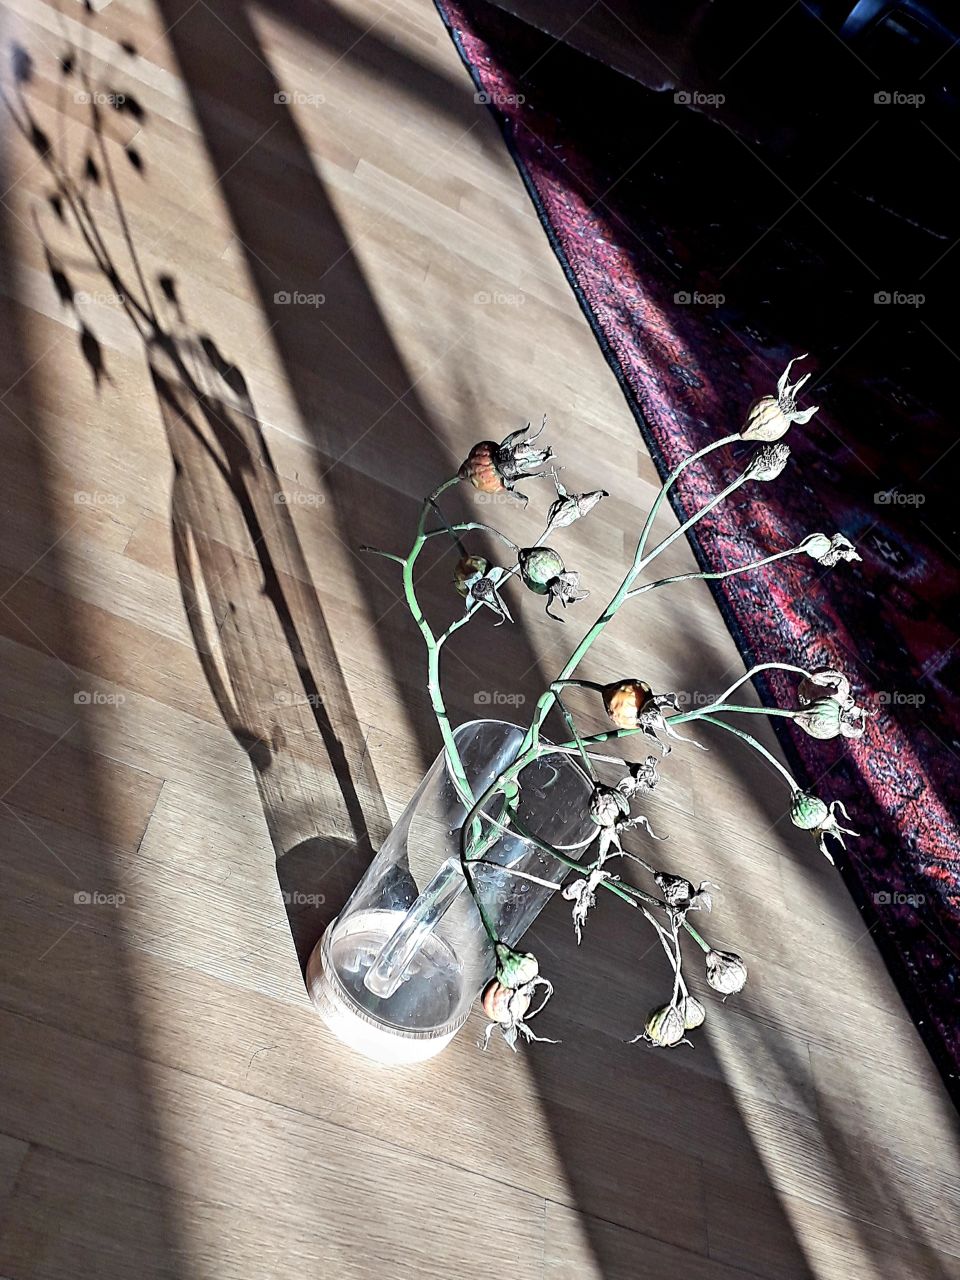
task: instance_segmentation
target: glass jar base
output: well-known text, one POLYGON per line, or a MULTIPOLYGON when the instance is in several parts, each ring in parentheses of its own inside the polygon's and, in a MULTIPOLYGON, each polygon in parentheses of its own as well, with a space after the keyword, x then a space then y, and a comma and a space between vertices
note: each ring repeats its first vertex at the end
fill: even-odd
POLYGON ((342 922, 338 934, 339 917, 331 923, 309 957, 306 974, 307 989, 312 1002, 330 1031, 345 1045, 370 1059, 386 1065, 410 1065, 436 1056, 451 1042, 465 1019, 461 1019, 452 1027, 449 1022, 433 1031, 411 1032, 375 1016, 354 997, 344 979, 343 969, 338 973, 338 957, 335 953, 339 943, 347 951, 368 950, 372 959, 397 925, 392 912, 369 911, 350 918, 346 937, 342 922), (362 946, 369 937, 369 947, 362 946))

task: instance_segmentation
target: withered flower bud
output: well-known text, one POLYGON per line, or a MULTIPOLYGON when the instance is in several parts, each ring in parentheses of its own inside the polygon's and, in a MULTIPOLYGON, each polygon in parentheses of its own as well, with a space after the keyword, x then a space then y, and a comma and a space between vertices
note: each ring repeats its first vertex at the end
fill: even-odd
POLYGON ((619 790, 599 783, 594 787, 589 808, 589 815, 596 825, 602 827, 612 827, 631 812, 628 798, 619 790))
POLYGON ((494 626, 501 626, 504 621, 513 622, 512 617, 491 576, 483 576, 471 585, 468 591, 467 598, 468 609, 475 602, 479 602, 497 614, 499 620, 494 626))
POLYGON ((866 718, 873 713, 864 708, 856 705, 851 698, 850 704, 841 707, 839 730, 842 736, 852 739, 860 739, 866 731, 866 718))
POLYGON ((816 533, 809 536, 801 545, 810 556, 826 567, 834 567, 840 560, 851 561, 860 561, 861 559, 854 546, 844 535, 836 532, 831 539, 822 533, 816 533))
POLYGON ((588 513, 605 497, 609 496, 607 491, 599 490, 581 494, 571 494, 567 492, 555 473, 554 480, 558 497, 548 510, 547 525, 549 530, 568 526, 588 513))
POLYGON ((648 755, 643 762, 628 762, 628 774, 621 778, 617 784, 617 790, 629 799, 633 799, 643 791, 653 790, 659 782, 658 762, 655 756, 648 755))
POLYGON ((663 895, 663 899, 667 906, 676 911, 685 913, 690 910, 712 911, 712 898, 709 892, 710 882, 702 882, 698 888, 684 877, 664 872, 657 872, 654 878, 663 895))
POLYGON ((688 995, 680 1000, 678 1008, 686 1030, 692 1030, 702 1025, 706 1017, 706 1010, 703 1004, 695 997, 688 995))
POLYGON ((456 590, 462 597, 467 597, 471 589, 480 579, 488 574, 492 567, 491 562, 480 556, 467 555, 460 558, 455 568, 453 579, 456 590))
POLYGON ((792 358, 777 383, 776 395, 769 395, 759 398, 749 409, 745 423, 740 433, 742 439, 772 442, 780 439, 794 422, 806 424, 818 409, 817 405, 799 411, 796 406, 796 397, 811 375, 806 374, 793 384, 788 383, 792 365, 796 360, 807 358, 803 355, 792 358))
POLYGON ((746 472, 747 478, 765 481, 770 481, 779 476, 785 467, 791 452, 788 445, 780 443, 768 443, 760 446, 755 452, 747 466, 746 472))
POLYGON ((684 1018, 676 1006, 670 1004, 652 1010, 648 1017, 642 1037, 638 1037, 658 1047, 672 1047, 684 1040, 685 1026, 684 1018))
MULTIPOLYGON (((494 493, 504 490, 514 491, 516 481, 525 476, 544 475, 536 470, 553 456, 552 449, 537 447, 534 443, 544 429, 545 419, 539 430, 528 438, 530 424, 508 435, 500 444, 489 440, 476 443, 457 473, 461 479, 470 482, 479 492, 494 493)), ((518 492, 519 497, 526 503, 526 497, 518 492)))
POLYGON ((853 702, 850 683, 846 676, 837 669, 823 667, 815 670, 801 680, 798 686, 797 693, 801 706, 808 706, 826 696, 832 698, 843 706, 850 706, 853 702))
POLYGON ((734 953, 711 949, 706 955, 706 974, 708 985, 723 995, 735 994, 743 989, 747 976, 746 966, 741 957, 734 953))

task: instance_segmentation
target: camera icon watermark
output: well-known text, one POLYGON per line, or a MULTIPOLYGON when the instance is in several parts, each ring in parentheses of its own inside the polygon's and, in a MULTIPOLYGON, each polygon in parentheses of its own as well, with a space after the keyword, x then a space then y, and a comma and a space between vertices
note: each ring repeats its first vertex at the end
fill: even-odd
POLYGON ((326 299, 324 294, 310 292, 281 290, 276 292, 273 297, 274 305, 293 305, 319 307, 325 304, 326 299))
POLYGON ((687 708, 708 706, 716 701, 715 695, 698 690, 675 690, 676 705, 681 708, 687 708))
POLYGON ((926 95, 922 93, 909 93, 898 90, 881 90, 874 93, 873 100, 876 105, 910 106, 915 108, 923 105, 926 100, 926 95))
POLYGON ((474 704, 480 706, 507 706, 518 707, 523 705, 526 701, 525 695, 494 690, 478 690, 474 696, 474 704))
POLYGON ((275 505, 314 507, 320 507, 326 504, 326 496, 320 493, 296 491, 279 491, 274 496, 273 501, 275 505))
POLYGON ((726 95, 719 93, 705 93, 698 91, 681 91, 674 92, 673 99, 677 105, 700 107, 713 107, 722 106, 726 100, 726 95))
POLYGON ((897 690, 881 690, 875 695, 879 706, 906 706, 919 707, 925 705, 927 698, 922 692, 908 692, 897 690))
POLYGON ((327 897, 322 893, 309 893, 297 890, 290 891, 282 889, 282 899, 287 906, 304 906, 313 907, 324 906, 327 897))
POLYGON ((82 304, 107 305, 123 305, 126 301, 126 296, 122 293, 97 292, 77 291, 74 296, 75 302, 82 304))
POLYGON ((123 905, 126 901, 126 896, 122 893, 108 893, 97 890, 90 890, 86 891, 76 891, 73 895, 73 901, 75 905, 86 906, 107 906, 118 907, 123 905))
POLYGON ((274 695, 274 701, 277 706, 289 707, 306 705, 313 707, 322 707, 323 703, 321 694, 314 694, 294 693, 288 690, 280 689, 274 695))
POLYGON ((874 293, 873 300, 875 305, 894 306, 909 306, 917 308, 925 304, 926 300, 925 294, 921 293, 882 290, 874 293))
POLYGON ((926 495, 918 492, 905 493, 893 488, 885 491, 877 491, 874 495, 873 500, 876 505, 909 506, 921 507, 926 501, 926 495))
POLYGON ((490 291, 480 290, 473 295, 473 302, 477 305, 485 305, 522 306, 526 300, 526 295, 520 291, 507 292, 503 291, 490 291))
POLYGON ((317 93, 309 93, 293 90, 280 90, 273 95, 273 102, 278 105, 303 105, 315 107, 323 105, 326 100, 323 94, 317 93))
POLYGON ((79 690, 74 693, 73 701, 75 705, 86 706, 90 705, 97 706, 122 706, 126 700, 126 695, 119 692, 107 692, 99 690, 79 690))
POLYGON ((489 92, 481 90, 474 93, 474 102, 479 105, 493 105, 498 106, 523 105, 526 101, 525 95, 517 93, 509 93, 489 92))
POLYGON ((105 492, 101 491, 75 491, 73 495, 74 504, 78 505, 104 508, 109 507, 118 507, 124 504, 127 498, 122 494, 105 492))
POLYGON ((726 298, 723 293, 711 293, 681 290, 676 292, 673 297, 674 303, 678 305, 686 305, 720 307, 725 304, 726 298))
POLYGON ((126 95, 120 93, 93 91, 79 91, 73 94, 73 102, 79 105, 109 106, 119 109, 126 103, 126 95))
POLYGON ((913 907, 922 906, 926 901, 926 894, 909 894, 898 891, 891 892, 881 891, 873 894, 873 901, 876 906, 909 906, 913 907))

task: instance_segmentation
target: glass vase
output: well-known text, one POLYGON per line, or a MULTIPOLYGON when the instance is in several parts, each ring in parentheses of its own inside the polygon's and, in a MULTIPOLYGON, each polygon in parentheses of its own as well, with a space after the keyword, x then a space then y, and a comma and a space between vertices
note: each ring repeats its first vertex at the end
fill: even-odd
MULTIPOLYGON (((463 873, 459 857, 460 831, 467 814, 450 774, 446 754, 440 753, 339 915, 333 920, 311 956, 306 975, 311 998, 323 1018, 340 1039, 367 1056, 388 1063, 416 1062, 438 1054, 452 1039, 495 970, 493 948, 463 873)), ((554 889, 511 873, 517 871, 557 884, 569 870, 526 838, 482 824, 492 841, 472 868, 482 903, 499 940, 515 947, 552 896, 554 889)), ((554 752, 540 756, 520 774, 519 817, 524 829, 557 847, 582 845, 592 833, 588 810, 592 784, 576 760, 567 753, 554 752)), ((466 778, 477 798, 514 759, 526 731, 505 721, 479 720, 460 726, 454 735, 466 778)), ((494 797, 488 811, 498 812, 503 796, 494 797)))

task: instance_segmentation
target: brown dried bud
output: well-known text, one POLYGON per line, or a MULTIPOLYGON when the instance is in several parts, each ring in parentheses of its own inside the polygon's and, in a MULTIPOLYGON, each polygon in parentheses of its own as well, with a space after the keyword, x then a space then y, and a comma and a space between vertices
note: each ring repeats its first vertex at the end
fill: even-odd
POLYGON ((513 1022, 522 1020, 529 1009, 532 999, 532 993, 524 990, 515 990, 502 984, 494 977, 484 990, 481 1001, 483 1011, 489 1020, 494 1023, 508 1025, 513 1022))
POLYGON ((458 473, 461 479, 468 481, 478 491, 489 494, 505 490, 506 486, 495 462, 499 446, 494 441, 481 441, 472 447, 467 458, 461 466, 458 473))
POLYGON ((602 696, 605 709, 609 717, 618 728, 632 730, 638 728, 638 718, 642 710, 653 698, 652 688, 643 680, 631 679, 609 684, 602 689, 602 696))

